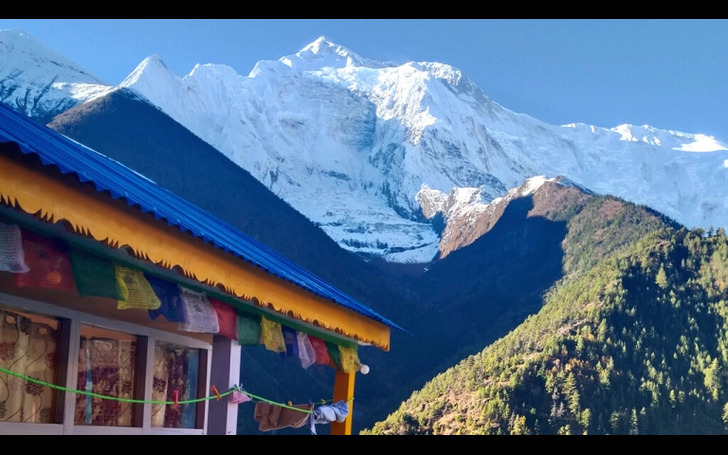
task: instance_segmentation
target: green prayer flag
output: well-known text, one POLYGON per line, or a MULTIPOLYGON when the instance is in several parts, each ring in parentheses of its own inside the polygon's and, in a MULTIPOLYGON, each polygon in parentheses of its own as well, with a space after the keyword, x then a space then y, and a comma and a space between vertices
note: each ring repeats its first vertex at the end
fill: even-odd
POLYGON ((80 296, 87 296, 106 297, 118 300, 126 300, 129 296, 119 284, 116 278, 116 270, 113 262, 100 256, 71 247, 69 253, 70 261, 77 290, 80 296))
POLYGON ((261 328, 261 320, 260 316, 249 315, 241 312, 237 314, 237 330, 238 344, 243 345, 252 346, 260 344, 261 328))
POLYGON ((341 354, 339 348, 339 346, 333 343, 326 341, 326 345, 329 356, 333 364, 337 369, 341 369, 342 366, 341 361, 341 354))

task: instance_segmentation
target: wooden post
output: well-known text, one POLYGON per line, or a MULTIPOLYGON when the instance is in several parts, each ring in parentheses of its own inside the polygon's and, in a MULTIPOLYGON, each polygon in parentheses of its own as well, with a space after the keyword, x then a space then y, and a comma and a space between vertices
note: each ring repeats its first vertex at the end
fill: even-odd
POLYGON ((342 400, 348 403, 348 415, 343 423, 333 422, 331 428, 331 435, 351 435, 352 428, 355 375, 355 372, 351 373, 347 373, 337 368, 335 376, 334 390, 333 399, 335 403, 342 400))

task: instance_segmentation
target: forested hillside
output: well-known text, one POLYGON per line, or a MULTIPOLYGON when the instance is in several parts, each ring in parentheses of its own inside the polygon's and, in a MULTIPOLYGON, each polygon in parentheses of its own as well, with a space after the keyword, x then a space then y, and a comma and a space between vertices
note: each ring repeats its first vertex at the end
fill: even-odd
MULTIPOLYGON (((185 135, 178 126, 159 118, 147 107, 121 93, 102 102, 90 103, 55 120, 54 127, 178 191, 323 277, 405 327, 410 333, 393 333, 392 352, 363 351, 361 357, 373 373, 358 377, 353 429, 373 428, 372 432, 437 433, 510 433, 522 430, 533 433, 584 432, 575 424, 538 418, 545 402, 556 405, 555 415, 566 420, 572 403, 561 382, 549 378, 548 393, 531 388, 548 377, 538 370, 569 363, 569 351, 561 357, 561 327, 573 327, 577 338, 585 329, 596 335, 581 341, 580 355, 592 355, 599 325, 590 323, 577 297, 598 284, 607 259, 635 248, 639 239, 658 231, 680 232, 680 227, 651 210, 610 197, 597 197, 566 182, 547 182, 531 195, 509 201, 488 231, 467 232, 473 242, 430 264, 424 273, 405 273, 389 268, 381 270, 340 249, 302 217, 269 194, 240 169, 232 168, 209 147, 185 135), (430 399, 427 390, 444 380, 437 374, 454 375, 462 359, 471 363, 482 357, 488 359, 483 366, 467 373, 474 375, 479 371, 488 379, 462 379, 463 383, 477 386, 430 399), (515 396, 488 381, 497 378, 528 386, 527 393, 517 387, 515 396), (428 397, 415 412, 399 404, 422 386, 408 403, 423 393, 428 397), (168 131, 163 142, 146 133, 150 124, 160 131, 168 131), (520 353, 506 356, 508 368, 498 362, 498 348, 520 353), (467 390, 480 401, 478 406, 466 402, 460 395, 467 390), (374 423, 393 413, 391 426, 374 423), (176 160, 174 155, 183 149, 187 160, 176 160), (210 176, 215 175, 216 191, 208 186, 210 176), (498 412, 478 408, 486 403, 498 412), (529 368, 536 368, 534 379, 528 376, 529 368), (177 147, 167 147, 173 138, 177 147), (236 191, 218 191, 236 186, 236 191), (563 395, 552 398, 554 390, 563 395), (477 413, 477 420, 467 410, 477 413)), ((243 355, 241 377, 249 391, 274 399, 317 400, 330 394, 331 372, 302 370, 298 364, 280 365, 281 359, 268 351, 247 349, 243 355)), ((587 404, 584 392, 596 396, 589 388, 581 392, 577 421, 589 420, 589 425, 597 425, 597 406, 587 404)), ((240 407, 238 435, 257 433, 251 406, 240 407)), ((583 367, 618 369, 610 386, 618 383, 622 369, 617 353, 583 367)), ((593 317, 610 321, 610 305, 595 298, 588 301, 602 312, 593 317)), ((621 327, 613 329, 608 346, 622 335, 621 327)), ((638 281, 619 278, 622 287, 639 285, 638 281)), ((600 392, 605 397, 623 390, 606 388, 600 392)), ((665 266, 665 278, 671 277, 672 268, 665 266)), ((570 365, 574 380, 581 378, 570 365)), ((589 428, 590 432, 610 432, 589 428)))
POLYGON ((686 230, 667 220, 657 226, 646 217, 647 209, 602 197, 590 200, 580 213, 570 218, 568 234, 564 242, 564 278, 550 289, 544 299, 543 308, 501 339, 432 379, 383 421, 360 433, 370 434, 728 434, 728 334, 728 241, 724 231, 686 230), (646 232, 637 241, 631 240, 638 231, 646 232))

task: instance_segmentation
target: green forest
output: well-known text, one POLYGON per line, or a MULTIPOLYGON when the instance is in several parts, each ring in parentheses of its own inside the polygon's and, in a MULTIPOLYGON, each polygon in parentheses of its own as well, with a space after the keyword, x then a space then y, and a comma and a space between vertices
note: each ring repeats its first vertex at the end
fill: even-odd
MULTIPOLYGON (((567 221, 568 233, 563 242, 563 277, 543 295, 543 307, 506 335, 428 381, 386 419, 359 433, 363 435, 428 435, 451 434, 474 435, 693 435, 728 434, 728 275, 728 240, 724 229, 687 229, 644 207, 609 197, 595 197, 568 206, 568 212, 552 213, 550 217, 567 221)), ((530 271, 522 270, 524 281, 530 271)))

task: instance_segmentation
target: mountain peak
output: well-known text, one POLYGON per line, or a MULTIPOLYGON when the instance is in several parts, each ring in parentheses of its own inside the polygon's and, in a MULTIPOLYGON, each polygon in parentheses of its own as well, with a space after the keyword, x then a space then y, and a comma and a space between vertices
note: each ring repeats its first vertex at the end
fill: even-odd
POLYGON ((318 70, 329 67, 334 68, 359 67, 365 66, 374 67, 380 67, 381 63, 371 61, 363 58, 346 48, 333 42, 324 36, 321 36, 304 47, 294 55, 283 57, 279 60, 289 67, 304 71, 311 71, 318 70))
POLYGON ((134 84, 144 75, 148 76, 151 72, 153 77, 160 72, 170 72, 166 65, 157 54, 152 54, 140 62, 137 66, 122 82, 119 86, 128 87, 134 84))
POLYGON ((321 36, 300 50, 296 55, 301 58, 305 58, 308 53, 310 59, 313 55, 317 58, 332 58, 336 60, 344 59, 348 62, 362 60, 359 56, 346 48, 333 42, 324 36, 321 36))
POLYGON ((336 48, 340 48, 342 47, 335 44, 335 43, 326 37, 327 36, 322 35, 315 40, 311 43, 302 48, 300 52, 311 51, 317 54, 327 49, 336 48))
POLYGON ((149 93, 165 91, 165 93, 156 93, 161 96, 174 96, 166 92, 172 87, 179 85, 180 78, 173 74, 161 58, 156 54, 152 54, 140 62, 134 70, 119 85, 120 88, 129 88, 140 94, 145 94, 145 97, 149 98, 149 93))
POLYGON ((66 57, 48 47, 30 35, 18 29, 0 30, 0 82, 0 100, 16 110, 43 122, 49 121, 53 116, 82 102, 101 95, 109 89, 97 78, 66 57))
POLYGON ((0 75, 10 70, 21 71, 34 79, 43 78, 76 83, 103 84, 100 80, 63 55, 50 48, 32 36, 19 29, 0 30, 0 75), (48 69, 53 69, 52 74, 48 69))

